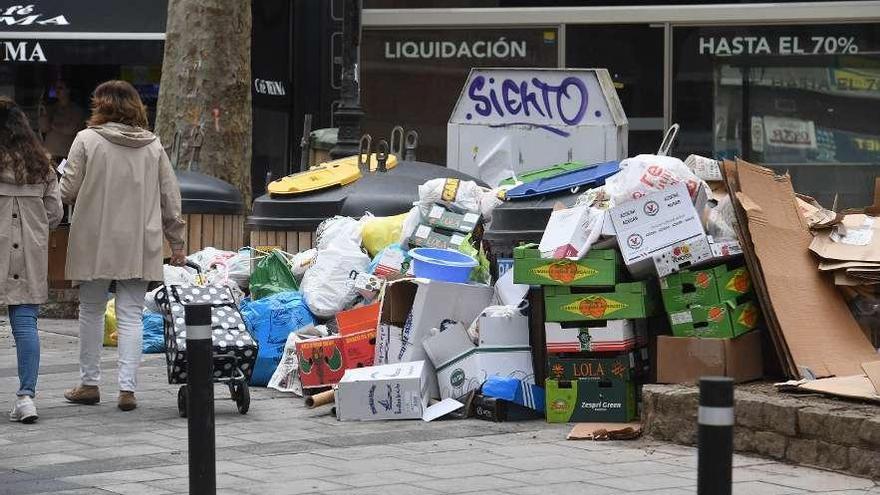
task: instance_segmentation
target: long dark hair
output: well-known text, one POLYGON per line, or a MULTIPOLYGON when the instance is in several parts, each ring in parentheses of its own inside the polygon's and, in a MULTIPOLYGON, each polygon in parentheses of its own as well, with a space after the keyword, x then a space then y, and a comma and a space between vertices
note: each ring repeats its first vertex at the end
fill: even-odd
POLYGON ((9 98, 0 96, 0 171, 12 170, 16 184, 34 184, 47 182, 54 172, 48 156, 40 141, 32 129, 27 118, 20 108, 9 98))

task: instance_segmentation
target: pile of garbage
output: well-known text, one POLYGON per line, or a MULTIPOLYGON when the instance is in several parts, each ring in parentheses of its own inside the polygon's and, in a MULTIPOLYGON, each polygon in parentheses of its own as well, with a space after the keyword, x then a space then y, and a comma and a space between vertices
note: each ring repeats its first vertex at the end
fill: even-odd
POLYGON ((638 421, 642 383, 693 383, 703 375, 725 375, 740 382, 763 378, 765 362, 778 363, 791 388, 827 385, 821 378, 846 373, 875 356, 838 290, 821 275, 829 270, 843 291, 856 291, 850 302, 858 310, 873 300, 880 260, 871 258, 874 224, 869 210, 843 215, 826 210, 808 198, 796 198, 789 184, 760 167, 693 156, 684 161, 658 153, 598 164, 568 163, 532 174, 539 183, 573 173, 582 178, 580 194, 543 189, 545 201, 557 201, 538 242, 517 242, 507 260, 495 255, 510 249, 484 237, 499 209, 530 195, 533 185, 515 177, 492 189, 458 179, 433 179, 422 185, 413 208, 391 216, 332 217, 319 224, 313 248, 295 254, 264 246, 229 252, 208 248, 191 255, 185 268, 165 266, 165 284, 147 294, 144 318, 145 350, 169 354, 169 381, 183 384, 180 365, 184 350, 176 305, 219 296, 213 320, 215 349, 235 351, 238 366, 249 383, 301 396, 310 408, 330 404, 338 420, 433 419, 448 416, 503 421, 543 418, 550 422, 627 423, 638 421), (794 308, 798 297, 832 301, 833 309, 794 308), (824 341, 820 359, 804 343, 807 337, 824 341), (833 318, 844 329, 818 336, 833 318), (843 351, 850 361, 833 359, 843 351), (766 357, 765 340, 774 343, 766 357))

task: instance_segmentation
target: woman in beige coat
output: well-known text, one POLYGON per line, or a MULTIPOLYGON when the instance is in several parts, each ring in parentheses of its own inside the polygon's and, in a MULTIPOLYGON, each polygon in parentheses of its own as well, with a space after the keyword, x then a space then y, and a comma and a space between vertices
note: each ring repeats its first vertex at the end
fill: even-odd
POLYGON ((181 217, 181 198, 176 178, 164 149, 155 135, 146 130, 146 111, 135 89, 125 81, 108 81, 97 87, 92 98, 92 113, 86 129, 78 133, 71 147, 61 181, 62 200, 74 206, 67 254, 66 279, 80 283, 79 325, 80 329, 80 365, 81 383, 65 393, 65 398, 73 403, 92 404, 99 402, 100 360, 106 305, 111 282, 116 281, 116 310, 118 341, 118 407, 125 411, 134 409, 138 369, 142 354, 142 317, 144 297, 148 281, 163 281, 163 232, 172 247, 172 263, 180 265, 185 262, 184 241, 185 225, 181 217))
POLYGON ((45 151, 31 128, 26 117, 16 104, 7 98, 0 97, 0 304, 7 305, 16 348, 20 384, 17 397, 9 416, 10 420, 31 423, 37 420, 37 412, 34 403, 40 356, 37 322, 38 305, 47 301, 47 269, 49 229, 57 226, 63 215, 56 174, 45 151))

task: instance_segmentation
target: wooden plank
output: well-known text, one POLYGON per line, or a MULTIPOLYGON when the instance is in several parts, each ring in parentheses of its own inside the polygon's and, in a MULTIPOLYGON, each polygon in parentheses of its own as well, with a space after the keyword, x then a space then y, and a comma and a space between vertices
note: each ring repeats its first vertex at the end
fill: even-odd
POLYGON ((224 243, 224 224, 223 215, 214 215, 214 247, 218 249, 226 249, 223 247, 224 243))
POLYGON ((266 234, 266 239, 265 246, 275 246, 277 242, 277 233, 274 231, 267 231, 266 234))
POLYGON ((305 251, 313 247, 312 242, 312 236, 311 232, 298 232, 299 246, 299 251, 305 251))
POLYGON ((299 252, 299 241, 296 232, 287 232, 287 240, 286 245, 283 249, 291 254, 295 254, 299 252))
POLYGON ((214 243, 214 224, 213 219, 214 215, 202 215, 202 248, 212 247, 214 243))
POLYGON ((191 254, 202 249, 202 214, 193 214, 187 216, 188 242, 188 249, 191 254))
POLYGON ((245 221, 245 217, 239 214, 236 218, 237 238, 239 239, 243 246, 247 245, 251 245, 246 237, 249 237, 244 223, 245 221))
POLYGON ((229 251, 237 251, 241 246, 240 241, 235 238, 234 224, 235 216, 231 215, 224 215, 224 239, 226 247, 225 249, 229 251))

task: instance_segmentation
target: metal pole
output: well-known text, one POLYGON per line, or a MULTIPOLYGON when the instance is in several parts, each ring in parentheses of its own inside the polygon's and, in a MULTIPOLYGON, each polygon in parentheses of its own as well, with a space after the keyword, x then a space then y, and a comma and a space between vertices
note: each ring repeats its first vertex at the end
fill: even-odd
POLYGON ((198 304, 185 306, 187 377, 187 408, 188 430, 189 472, 189 494, 194 495, 216 494, 215 451, 215 431, 213 377, 213 352, 211 322, 211 305, 198 304))
POLYGON ((734 408, 733 379, 725 377, 702 377, 700 381, 700 394, 698 416, 698 495, 730 495, 732 491, 732 471, 734 408))

